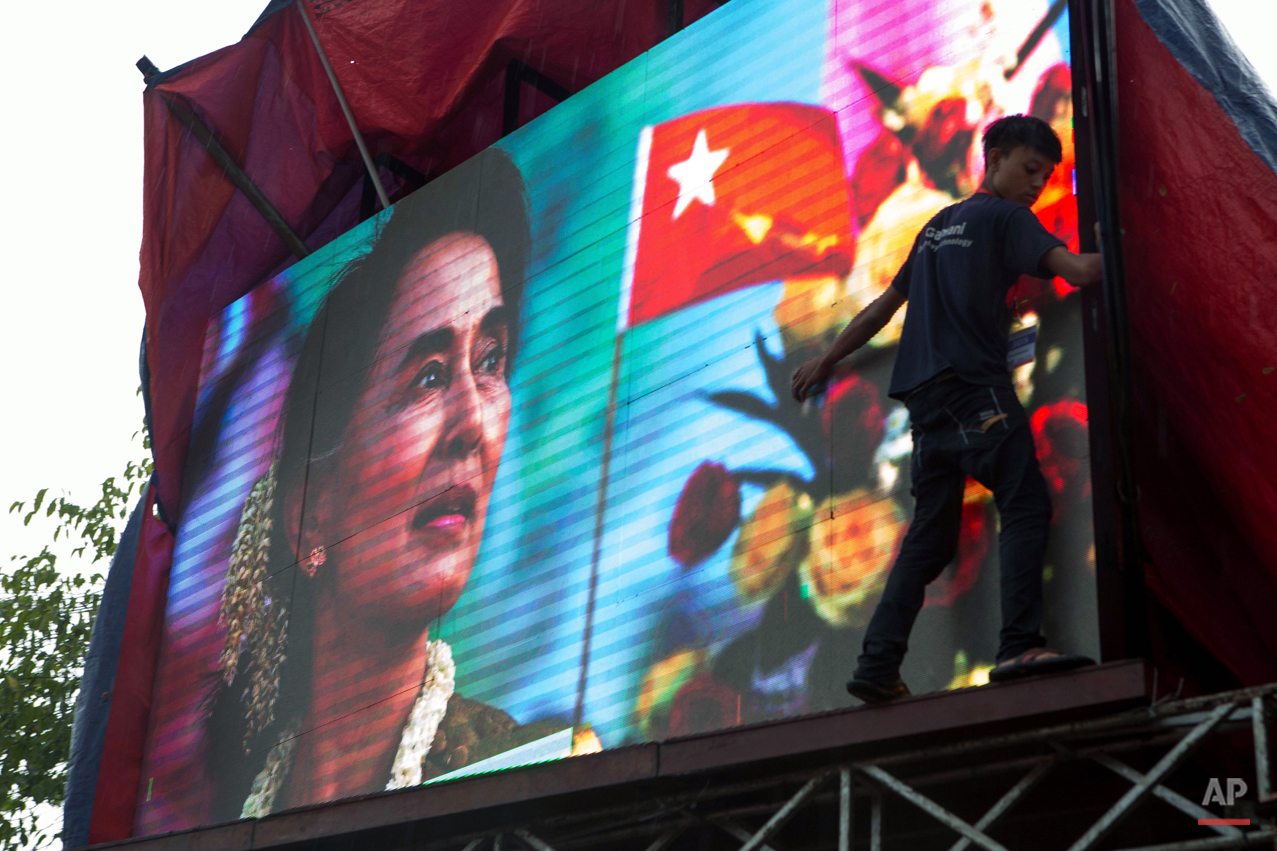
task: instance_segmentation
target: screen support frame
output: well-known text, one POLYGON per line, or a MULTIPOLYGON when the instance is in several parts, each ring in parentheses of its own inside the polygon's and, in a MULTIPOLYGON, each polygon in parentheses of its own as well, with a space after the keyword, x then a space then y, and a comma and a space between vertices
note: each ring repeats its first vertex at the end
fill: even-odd
POLYGON ((526 82, 538 90, 560 103, 568 98, 572 93, 564 86, 518 59, 511 59, 507 66, 504 87, 504 101, 502 131, 502 138, 518 128, 518 118, 521 99, 521 83, 526 82))
POLYGON ((1093 230, 1097 222, 1105 240, 1103 286, 1082 289, 1084 358, 1087 386, 1100 647, 1102 661, 1150 656, 1147 590, 1143 579, 1143 557, 1138 524, 1130 353, 1118 187, 1119 149, 1113 0, 1069 0, 1071 53, 1073 58, 1073 87, 1079 233, 1082 251, 1098 250, 1093 230))
MULTIPOLYGON (((411 186, 413 190, 420 188, 429 182, 431 176, 424 174, 388 152, 381 152, 373 158, 373 163, 379 169, 384 168, 411 186)), ((362 187, 359 219, 361 223, 377 212, 378 199, 375 186, 367 173, 364 174, 362 187)))

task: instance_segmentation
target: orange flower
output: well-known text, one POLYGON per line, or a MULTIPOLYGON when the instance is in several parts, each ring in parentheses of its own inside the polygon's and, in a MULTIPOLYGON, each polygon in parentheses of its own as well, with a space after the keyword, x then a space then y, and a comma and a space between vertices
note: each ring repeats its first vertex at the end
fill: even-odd
MULTIPOLYGON (((1072 172, 1075 166, 1075 154, 1073 134, 1073 117, 1071 72, 1067 65, 1060 64, 1048 69, 1038 81, 1032 100, 1030 114, 1049 123, 1061 140, 1062 148, 1062 161, 1058 164, 1033 210, 1038 213, 1066 198, 1071 200, 1073 195, 1073 183, 1072 172)), ((1052 231, 1066 241, 1070 241, 1067 237, 1057 231, 1052 231)))
POLYGON ((705 662, 705 651, 701 649, 683 649, 654 664, 644 676, 640 686, 635 708, 640 731, 645 741, 664 737, 673 700, 680 689, 696 675, 705 662))
POLYGON ((822 520, 810 528, 811 556, 800 569, 805 594, 812 602, 817 612, 829 623, 841 626, 859 626, 885 585, 887 575, 907 526, 899 507, 894 500, 874 497, 868 490, 861 489, 823 501, 815 515, 822 520))
POLYGON ((746 601, 751 602, 767 597, 782 583, 806 556, 808 547, 807 528, 812 523, 812 500, 807 494, 797 492, 789 483, 781 482, 769 488, 756 508, 743 525, 734 547, 729 570, 733 582, 738 592, 746 601))
POLYGON ((949 683, 945 688, 949 690, 987 685, 989 681, 988 675, 992 668, 992 664, 977 662, 973 664, 969 661, 965 651, 960 649, 955 653, 954 675, 949 683))
POLYGON ((830 275, 793 277, 785 280, 782 298, 773 311, 773 316, 779 327, 785 352, 790 355, 805 350, 815 352, 826 348, 856 313, 847 297, 845 278, 830 275))
MULTIPOLYGON (((847 284, 849 312, 853 316, 882 294, 907 259, 917 234, 936 213, 953 203, 952 196, 930 187, 924 179, 916 160, 910 160, 906 170, 906 180, 883 201, 860 235, 857 246, 856 262, 847 284)), ((898 341, 906 310, 900 310, 870 344, 876 346, 890 345, 898 341)))
MULTIPOLYGON (((1073 174, 1075 167, 1071 73, 1067 65, 1060 64, 1048 69, 1039 79, 1033 95, 1030 114, 1049 123, 1061 140, 1062 157, 1032 209, 1046 229, 1066 243, 1070 250, 1079 252, 1078 210, 1073 191, 1073 174)), ((1011 290, 1011 297, 1018 306, 1035 309, 1063 298, 1077 289, 1060 278, 1045 280, 1023 275, 1011 290)))
POLYGON ((590 724, 586 723, 574 730, 572 747, 569 756, 577 756, 587 754, 600 753, 603 749, 601 741, 593 730, 590 724))

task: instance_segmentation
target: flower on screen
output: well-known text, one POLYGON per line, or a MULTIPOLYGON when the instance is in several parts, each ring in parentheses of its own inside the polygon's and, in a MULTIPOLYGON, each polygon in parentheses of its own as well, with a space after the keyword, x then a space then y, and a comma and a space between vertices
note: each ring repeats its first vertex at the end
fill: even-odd
POLYGON ((1051 491, 1056 518, 1061 519, 1077 502, 1090 497, 1088 415, 1087 406, 1079 401, 1065 399, 1042 407, 1032 413, 1030 423, 1036 446, 1041 470, 1051 491))
POLYGON ((686 482, 670 523, 669 552, 672 559, 687 568, 699 563, 723 545, 739 525, 728 568, 739 602, 748 606, 771 598, 796 571, 803 577, 804 595, 815 612, 828 623, 842 625, 860 621, 860 609, 874 603, 906 526, 901 509, 888 488, 879 488, 876 455, 885 434, 886 419, 880 387, 853 371, 841 371, 817 406, 797 405, 787 400, 788 382, 798 356, 787 348, 784 359, 771 356, 761 336, 755 338, 761 366, 778 403, 748 392, 726 391, 709 394, 708 401, 783 430, 809 459, 812 474, 808 479, 791 470, 745 468, 733 470, 715 462, 701 462, 686 482), (762 497, 747 517, 740 521, 740 487, 762 488, 762 497))
POLYGON ((980 569, 993 547, 997 532, 997 522, 991 515, 992 493, 973 479, 967 478, 964 489, 957 556, 951 570, 947 570, 927 587, 925 606, 950 606, 974 585, 979 576, 980 569))
POLYGON ((885 416, 881 402, 879 389, 866 379, 853 372, 838 379, 831 385, 821 408, 821 426, 829 446, 830 459, 833 465, 834 491, 843 492, 865 486, 874 473, 873 458, 882 440, 885 429, 885 416))
POLYGON ((673 700, 669 718, 668 735, 673 736, 685 735, 706 730, 719 729, 741 722, 742 694, 719 681, 708 671, 699 675, 681 688, 673 700))
POLYGON ((739 487, 733 475, 721 464, 707 461, 698 466, 686 483, 677 503, 669 529, 669 551, 672 558, 685 568, 693 566, 717 550, 728 538, 739 522, 741 506, 739 487))
POLYGON ((782 480, 768 489, 756 508, 743 525, 733 549, 730 574, 738 594, 746 601, 750 602, 768 597, 792 572, 807 554, 805 531, 812 523, 812 499, 808 494, 797 490, 787 481, 782 480))
POLYGON ((645 741, 662 738, 667 731, 672 703, 679 690, 697 675, 703 668, 706 658, 706 650, 699 648, 683 648, 652 665, 641 681, 635 707, 639 731, 645 741))
POLYGON ((811 559, 803 565, 802 576, 804 593, 824 620, 840 626, 857 626, 862 624, 885 586, 887 574, 897 552, 907 524, 895 500, 881 498, 866 490, 857 490, 850 493, 827 498, 816 511, 821 521, 809 528, 811 559))
POLYGON ((816 355, 833 342, 842 329, 854 317, 858 302, 850 298, 847 288, 848 280, 846 276, 804 276, 789 277, 784 280, 782 297, 773 310, 773 317, 779 327, 784 350, 788 353, 808 352, 816 355))

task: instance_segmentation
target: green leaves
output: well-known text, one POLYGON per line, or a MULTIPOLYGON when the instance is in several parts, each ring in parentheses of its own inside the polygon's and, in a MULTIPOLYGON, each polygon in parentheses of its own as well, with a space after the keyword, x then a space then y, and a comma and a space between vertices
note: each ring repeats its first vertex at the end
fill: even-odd
MULTIPOLYGON (((57 837, 38 831, 34 813, 35 805, 61 806, 63 799, 75 703, 94 616, 100 599, 103 575, 59 565, 58 556, 46 544, 37 556, 12 556, 7 566, 0 565, 0 848, 48 845, 57 837)), ((96 565, 114 555, 118 533, 126 521, 131 502, 141 494, 151 474, 151 460, 128 463, 122 476, 104 480, 98 500, 86 506, 72 501, 68 495, 49 498, 49 488, 42 488, 32 500, 12 503, 9 512, 21 514, 24 524, 50 522, 50 543, 70 542, 70 557, 96 565)))
POLYGON ((56 569, 56 558, 46 546, 37 557, 13 560, 10 568, 0 573, 0 702, 0 847, 32 842, 31 804, 61 804, 70 741, 72 714, 102 577, 62 576, 56 569))

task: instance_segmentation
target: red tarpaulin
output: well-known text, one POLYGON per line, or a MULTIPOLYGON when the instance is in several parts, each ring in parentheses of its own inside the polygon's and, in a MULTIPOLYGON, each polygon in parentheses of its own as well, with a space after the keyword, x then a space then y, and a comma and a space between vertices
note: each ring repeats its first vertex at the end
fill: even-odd
POLYGON ((1277 175, 1242 135, 1277 146, 1277 125, 1268 124, 1272 103, 1248 67, 1228 68, 1239 59, 1230 43, 1220 42, 1201 0, 1150 3, 1116 0, 1121 209, 1132 364, 1139 516, 1148 588, 1206 648, 1247 685, 1277 680, 1277 630, 1272 625, 1277 605, 1277 445, 1270 437, 1277 415, 1277 175), (1201 72, 1209 87, 1188 71, 1187 64, 1201 72))

